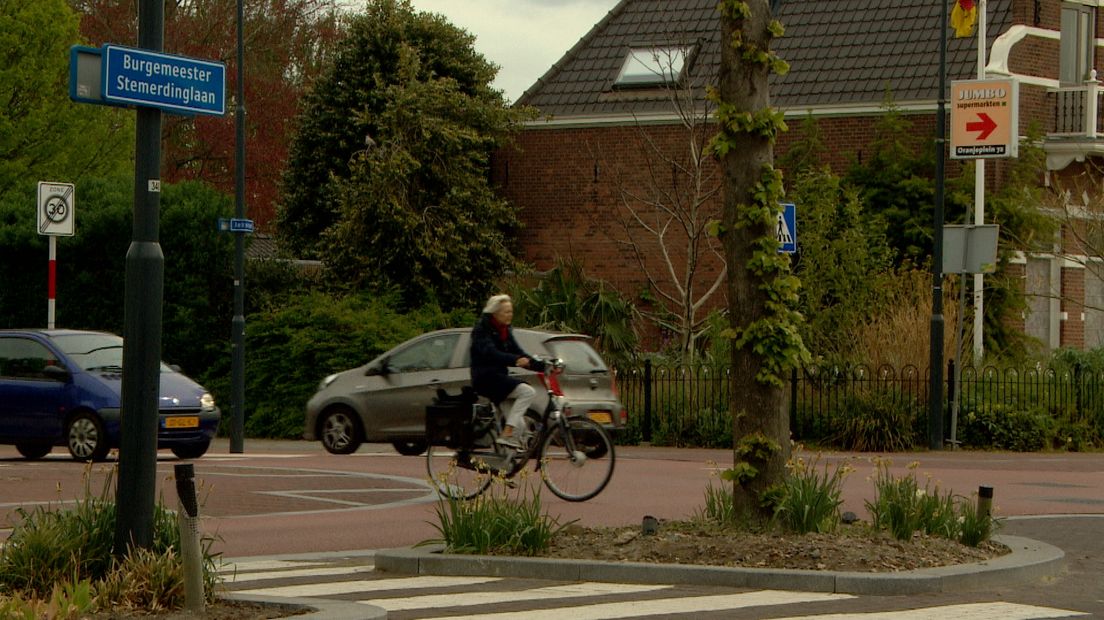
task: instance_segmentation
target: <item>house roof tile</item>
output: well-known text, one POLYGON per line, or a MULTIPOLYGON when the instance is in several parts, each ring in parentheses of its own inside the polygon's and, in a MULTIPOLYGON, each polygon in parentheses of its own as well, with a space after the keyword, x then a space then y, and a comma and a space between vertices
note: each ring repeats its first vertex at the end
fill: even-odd
MULTIPOLYGON (((787 30, 784 36, 774 41, 773 50, 791 65, 789 74, 771 77, 772 104, 780 108, 840 104, 878 104, 889 91, 896 102, 935 101, 938 87, 939 4, 926 0, 896 0, 888 3, 869 0, 789 0, 783 3, 778 17, 787 30)), ((517 101, 538 108, 543 114, 564 117, 577 115, 664 112, 670 105, 661 89, 617 97, 612 88, 629 49, 634 46, 694 45, 698 50, 689 70, 696 81, 711 82, 719 69, 720 27, 716 0, 622 0, 517 101)), ((948 79, 972 79, 976 74, 976 38, 955 39, 948 34, 948 79)), ((1011 0, 989 0, 987 26, 989 44, 1012 25, 1011 0)))

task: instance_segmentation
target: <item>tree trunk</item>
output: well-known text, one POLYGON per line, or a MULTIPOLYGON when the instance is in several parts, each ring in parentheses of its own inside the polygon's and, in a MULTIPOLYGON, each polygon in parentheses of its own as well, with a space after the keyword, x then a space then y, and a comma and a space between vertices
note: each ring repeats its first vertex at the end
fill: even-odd
MULTIPOLYGON (((749 342, 740 347, 732 346, 731 405, 734 422, 735 466, 746 463, 755 468, 755 474, 735 482, 734 500, 738 514, 753 515, 760 512, 760 493, 782 479, 789 454, 789 426, 785 389, 758 379, 763 368, 763 354, 754 351, 755 342, 749 342), (775 443, 775 449, 749 456, 741 447, 747 445, 748 438, 764 438, 775 443)), ((773 166, 773 140, 769 136, 745 132, 740 135, 740 143, 723 155, 724 186, 722 230, 726 262, 729 268, 728 295, 730 325, 738 335, 753 323, 770 317, 764 285, 766 278, 748 268, 760 238, 774 236, 773 227, 761 222, 750 225, 741 212, 756 204, 756 188, 763 178, 764 169, 773 166)), ((731 45, 722 45, 719 93, 721 100, 753 115, 770 107, 768 77, 771 68, 768 63, 747 62, 742 53, 731 45)), ((747 0, 751 15, 743 19, 722 18, 723 41, 731 42, 734 35, 746 45, 752 45, 764 51, 769 50, 771 13, 767 0, 747 0)))

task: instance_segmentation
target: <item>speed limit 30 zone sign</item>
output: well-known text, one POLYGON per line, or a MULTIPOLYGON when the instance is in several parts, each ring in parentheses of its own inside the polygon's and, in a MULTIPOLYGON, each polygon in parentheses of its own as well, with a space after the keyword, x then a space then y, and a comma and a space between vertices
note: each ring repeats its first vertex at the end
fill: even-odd
POLYGON ((40 235, 55 236, 74 236, 74 184, 38 182, 38 231, 40 235))

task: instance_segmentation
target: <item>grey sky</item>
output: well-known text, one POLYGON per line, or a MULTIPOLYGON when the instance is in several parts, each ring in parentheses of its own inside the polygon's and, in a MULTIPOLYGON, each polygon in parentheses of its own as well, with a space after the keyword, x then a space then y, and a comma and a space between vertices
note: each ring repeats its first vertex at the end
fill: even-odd
POLYGON ((416 10, 442 14, 453 24, 468 31, 476 37, 476 50, 500 67, 494 86, 504 91, 508 101, 514 101, 542 75, 617 4, 617 0, 411 0, 416 10))

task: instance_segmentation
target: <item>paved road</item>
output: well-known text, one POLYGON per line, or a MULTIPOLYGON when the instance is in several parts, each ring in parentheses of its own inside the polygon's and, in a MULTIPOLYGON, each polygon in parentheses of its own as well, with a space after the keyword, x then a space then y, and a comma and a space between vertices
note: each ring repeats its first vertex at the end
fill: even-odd
MULTIPOLYGON (((231 455, 224 439, 204 458, 194 461, 200 492, 203 531, 220 537, 214 548, 234 558, 403 547, 434 537, 436 501, 425 481, 423 458, 397 456, 388 446, 365 446, 355 455, 342 457, 325 454, 316 443, 247 440, 245 454, 231 455)), ((981 484, 995 488, 995 514, 1007 518, 1004 531, 1053 543, 1066 551, 1070 559, 1066 573, 1044 584, 976 594, 976 602, 1010 601, 1020 605, 1074 610, 1104 616, 1104 590, 1100 580, 1104 559, 1104 454, 1018 454, 941 452, 892 456, 892 472, 902 474, 913 460, 920 476, 943 489, 970 496, 981 484), (1039 515, 1081 515, 1040 519, 1039 515)), ((592 501, 574 505, 544 494, 545 509, 562 520, 579 519, 585 526, 637 524, 644 515, 675 519, 687 518, 702 506, 705 488, 732 459, 729 451, 636 447, 619 449, 617 469, 608 489, 592 501)), ((0 523, 10 523, 16 508, 71 501, 90 493, 113 492, 112 462, 86 467, 58 454, 37 462, 23 461, 11 447, 2 446, 0 456, 0 523)), ((874 497, 871 477, 876 470, 868 455, 830 454, 821 460, 831 465, 847 459, 856 469, 844 486, 844 509, 866 516, 863 502, 874 497)), ((159 494, 175 507, 173 468, 179 462, 165 451, 158 461, 159 494)), ((882 611, 917 605, 934 606, 964 604, 975 599, 909 597, 907 601, 890 600, 882 611)), ((865 609, 866 598, 858 603, 832 604, 831 608, 865 609)), ((809 607, 787 608, 779 616, 808 613, 809 607)), ((505 584, 504 590, 529 586, 505 584)), ((1010 611, 1001 617, 1019 617, 1010 611)))
MULTIPOLYGON (((363 606, 384 610, 389 620, 457 619, 482 618, 511 620, 643 618, 726 619, 908 620, 962 618, 977 620, 1005 620, 1100 617, 1104 607, 1086 608, 1069 601, 1030 601, 1013 593, 932 594, 890 597, 707 586, 673 586, 664 584, 573 582, 538 579, 450 576, 405 576, 374 572, 371 556, 356 556, 249 558, 236 562, 225 571, 229 588, 237 595, 334 601, 363 606)), ((333 607, 322 612, 321 617, 334 618, 340 616, 333 607)), ((354 612, 347 617, 365 617, 354 612)))

